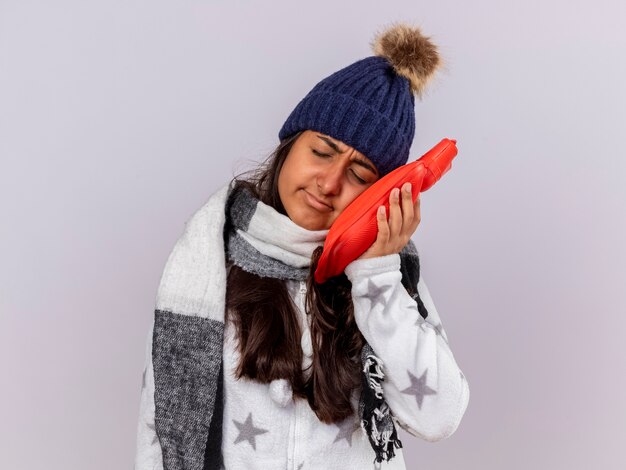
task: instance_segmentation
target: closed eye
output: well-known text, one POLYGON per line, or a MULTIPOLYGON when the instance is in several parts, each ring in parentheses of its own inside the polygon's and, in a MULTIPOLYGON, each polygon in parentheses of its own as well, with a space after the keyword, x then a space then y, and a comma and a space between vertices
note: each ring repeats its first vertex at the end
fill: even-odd
MULTIPOLYGON (((331 155, 320 152, 315 149, 312 149, 312 152, 316 155, 321 157, 324 158, 330 157, 331 155)), ((360 184, 367 184, 368 182, 360 177, 358 175, 354 170, 351 170, 357 180, 360 184)))
POLYGON ((324 157, 328 157, 330 156, 329 154, 325 154, 320 152, 315 149, 312 149, 312 152, 317 155, 320 156, 324 157))
POLYGON ((352 171, 356 178, 359 182, 361 184, 367 184, 367 181, 360 178, 354 170, 352 170, 352 171))

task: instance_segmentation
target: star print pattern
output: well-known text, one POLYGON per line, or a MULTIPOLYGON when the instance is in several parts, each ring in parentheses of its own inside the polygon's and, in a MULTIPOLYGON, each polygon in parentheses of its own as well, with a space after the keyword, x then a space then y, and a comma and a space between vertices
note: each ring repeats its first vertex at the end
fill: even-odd
POLYGON ((443 332, 443 328, 442 323, 436 324, 438 325, 433 325, 429 322, 425 320, 420 316, 414 325, 418 325, 424 332, 428 328, 433 329, 436 333, 438 335, 448 344, 448 341, 446 337, 443 332))
MULTIPOLYGON (((440 435, 440 431, 456 419, 454 401, 464 399, 466 384, 451 355, 438 353, 448 346, 436 337, 446 335, 443 328, 425 287, 420 286, 428 313, 428 320, 420 314, 421 304, 402 287, 401 280, 396 271, 383 271, 381 264, 372 265, 353 270, 352 282, 355 319, 370 344, 385 363, 386 378, 384 394, 392 413, 401 418, 394 422, 397 430, 401 427, 416 435, 422 435, 429 439, 440 435)), ((354 456, 355 462, 370 454, 371 446, 356 414, 350 419, 336 423, 322 432, 316 432, 312 422, 318 419, 306 407, 298 409, 295 401, 287 407, 279 407, 273 401, 262 402, 258 408, 250 408, 253 401, 243 394, 259 392, 259 387, 245 388, 246 382, 228 381, 229 374, 225 380, 232 399, 224 405, 229 420, 225 421, 228 439, 224 451, 225 458, 236 462, 235 468, 253 468, 267 457, 273 461, 267 467, 284 467, 282 455, 275 455, 274 448, 290 443, 294 433, 299 443, 286 457, 289 466, 296 470, 312 468, 334 468, 337 456, 354 456), (293 423, 305 423, 299 427, 293 423)), ((363 465, 355 465, 354 468, 372 468, 369 460, 363 465)), ((295 303, 302 309, 301 303, 295 303)))
POLYGON ((367 294, 363 296, 370 301, 370 309, 373 310, 376 305, 380 304, 384 307, 386 300, 383 294, 388 288, 388 286, 383 286, 379 287, 368 278, 368 285, 367 294))
POLYGON ((412 372, 407 370, 411 384, 407 389, 401 390, 402 393, 415 395, 416 400, 420 410, 423 402, 424 396, 429 395, 433 395, 437 393, 434 389, 432 389, 426 385, 427 375, 428 369, 425 369, 422 375, 418 378, 411 373, 412 372))
POLYGON ((340 429, 333 443, 337 442, 343 439, 345 439, 351 447, 352 445, 352 436, 355 431, 359 428, 359 424, 355 422, 352 418, 348 418, 343 422, 339 424, 335 423, 335 425, 340 429))
POLYGON ((252 413, 250 412, 245 422, 241 423, 233 419, 233 421, 239 430, 239 434, 235 440, 234 444, 247 440, 251 445, 256 452, 256 436, 262 434, 269 432, 269 431, 264 429, 255 427, 252 421, 252 413))

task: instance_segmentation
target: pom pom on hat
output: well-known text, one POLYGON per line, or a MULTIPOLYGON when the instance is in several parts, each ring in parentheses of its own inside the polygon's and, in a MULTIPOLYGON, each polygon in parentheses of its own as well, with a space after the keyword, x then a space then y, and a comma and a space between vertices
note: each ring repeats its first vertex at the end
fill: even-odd
POLYGON ((437 46, 430 41, 430 37, 424 35, 419 28, 403 23, 395 23, 375 36, 371 44, 374 55, 386 58, 394 69, 396 73, 408 79, 411 89, 416 95, 421 96, 427 84, 434 76, 436 72, 442 65, 442 60, 438 52, 437 46))

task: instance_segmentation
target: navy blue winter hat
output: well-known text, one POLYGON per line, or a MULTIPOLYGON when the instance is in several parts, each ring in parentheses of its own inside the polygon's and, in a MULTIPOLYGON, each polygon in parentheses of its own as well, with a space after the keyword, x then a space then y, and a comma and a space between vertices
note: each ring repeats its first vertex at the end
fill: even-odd
POLYGON ((375 164, 381 177, 407 162, 415 131, 414 94, 420 97, 427 84, 442 65, 436 46, 416 27, 401 23, 396 23, 375 37, 371 44, 375 55, 361 59, 321 80, 297 105, 280 129, 278 136, 282 140, 302 130, 314 130, 331 136, 358 150, 375 164))

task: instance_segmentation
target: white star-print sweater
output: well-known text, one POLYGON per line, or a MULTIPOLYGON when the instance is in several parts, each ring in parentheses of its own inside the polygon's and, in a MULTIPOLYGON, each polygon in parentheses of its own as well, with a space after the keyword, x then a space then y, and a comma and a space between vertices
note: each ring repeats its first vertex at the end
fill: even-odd
MULTIPOLYGON (((400 255, 393 254, 381 257, 355 260, 346 267, 345 273, 351 282, 355 319, 361 332, 383 364, 384 375, 383 392, 397 424, 410 434, 432 443, 450 436, 458 427, 469 402, 468 382, 455 361, 439 316, 422 276, 418 284, 419 294, 428 312, 426 320, 418 313, 416 304, 401 283, 400 255)), ((240 357, 235 347, 233 324, 225 325, 224 357, 224 405, 222 449, 226 469, 298 469, 362 469, 373 468, 406 469, 401 448, 396 449, 396 457, 377 466, 374 462, 374 453, 358 421, 358 390, 353 396, 354 415, 341 423, 328 425, 320 421, 305 400, 293 400, 291 388, 285 379, 276 380, 269 384, 262 384, 246 379, 236 380, 234 372, 240 357)), ((312 349, 308 318, 304 310, 305 282, 286 281, 288 289, 294 300, 302 327, 303 370, 311 363, 312 349)))

